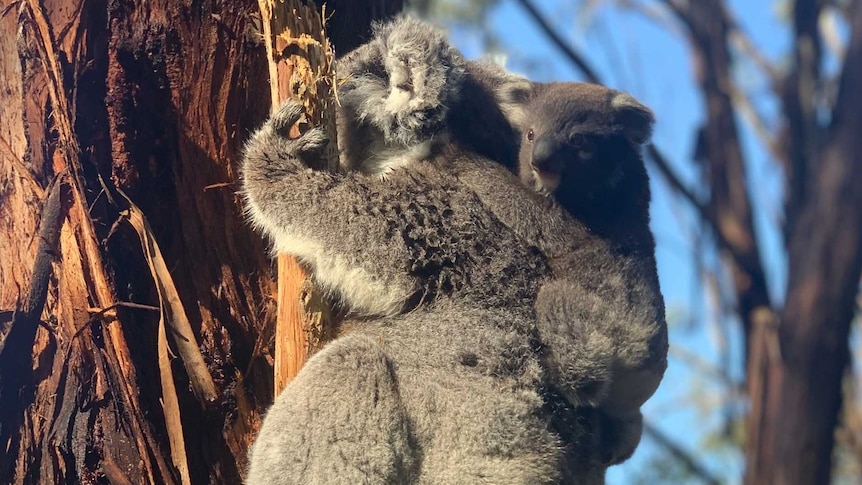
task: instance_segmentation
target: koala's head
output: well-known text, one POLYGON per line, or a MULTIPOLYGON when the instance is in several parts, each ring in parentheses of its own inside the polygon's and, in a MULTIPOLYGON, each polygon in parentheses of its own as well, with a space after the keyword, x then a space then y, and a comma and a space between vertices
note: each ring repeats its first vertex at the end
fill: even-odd
POLYGON ((602 197, 614 197, 621 191, 648 191, 647 179, 640 153, 641 145, 650 139, 654 118, 652 112, 628 94, 597 85, 578 83, 535 83, 523 110, 514 110, 510 120, 519 128, 522 137, 519 158, 519 173, 522 181, 543 193, 553 195, 571 210, 571 205, 603 203, 602 197))
POLYGON ((346 118, 379 132, 386 146, 409 148, 442 133, 449 107, 456 101, 464 75, 466 62, 457 50, 450 45, 444 32, 427 23, 408 16, 402 16, 391 22, 375 25, 372 40, 340 59, 337 64, 338 99, 346 118))

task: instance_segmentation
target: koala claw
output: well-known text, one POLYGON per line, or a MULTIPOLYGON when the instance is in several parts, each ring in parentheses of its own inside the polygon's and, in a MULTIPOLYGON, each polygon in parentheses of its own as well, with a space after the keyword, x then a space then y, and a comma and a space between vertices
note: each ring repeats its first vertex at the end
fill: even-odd
POLYGON ((269 123, 270 123, 274 131, 282 136, 287 136, 290 129, 302 116, 304 112, 304 107, 300 102, 290 99, 281 104, 272 116, 269 123))
POLYGON ((319 152, 329 143, 329 139, 322 127, 315 127, 308 130, 297 138, 291 138, 289 134, 290 129, 302 118, 304 111, 304 106, 300 103, 294 100, 288 100, 281 105, 272 116, 268 123, 271 128, 274 135, 279 138, 286 139, 292 146, 294 153, 306 153, 311 154, 319 152))
POLYGON ((296 141, 298 144, 298 150, 301 152, 316 152, 324 148, 328 144, 329 140, 323 128, 319 127, 315 127, 302 134, 296 141))

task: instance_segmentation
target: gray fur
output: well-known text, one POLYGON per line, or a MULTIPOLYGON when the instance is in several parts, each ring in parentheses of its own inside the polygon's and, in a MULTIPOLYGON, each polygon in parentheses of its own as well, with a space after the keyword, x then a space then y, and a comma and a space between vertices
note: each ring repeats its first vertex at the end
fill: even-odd
POLYGON ((655 392, 666 367, 667 338, 663 302, 659 288, 654 253, 655 243, 649 228, 649 181, 640 153, 640 144, 648 140, 653 121, 651 112, 629 95, 600 86, 576 83, 536 84, 520 118, 519 130, 524 133, 519 158, 519 170, 523 182, 554 197, 564 208, 610 248, 613 258, 607 261, 585 257, 581 253, 589 248, 572 248, 567 237, 537 244, 553 263, 553 272, 559 279, 542 287, 537 304, 537 318, 540 338, 547 346, 550 372, 558 371, 563 393, 575 402, 592 401, 611 414, 626 417, 633 413, 655 392), (581 390, 594 373, 591 369, 579 369, 585 364, 581 355, 592 355, 599 348, 611 355, 614 375, 602 380, 610 386, 591 397, 581 390), (542 186, 547 179, 558 181, 553 188, 542 186), (574 329, 583 336, 577 339, 566 334, 574 329))
MULTIPOLYGON (((549 402, 569 410, 566 400, 548 400, 549 389, 559 388, 571 400, 579 401, 578 382, 595 382, 598 389, 617 378, 619 366, 644 357, 643 347, 619 351, 617 333, 584 323, 641 317, 619 309, 603 308, 656 296, 633 290, 625 282, 639 271, 614 261, 613 247, 576 222, 551 199, 529 191, 500 165, 462 148, 470 143, 427 144, 427 155, 387 171, 387 177, 350 171, 332 174, 307 168, 322 157, 325 141, 321 131, 313 129, 295 141, 286 137, 302 108, 291 102, 281 107, 248 144, 243 167, 243 190, 251 220, 273 239, 275 251, 297 255, 321 283, 355 315, 372 316, 313 356, 300 374, 276 400, 252 446, 247 484, 332 483, 602 483, 606 466, 623 458, 629 451, 619 452, 621 439, 602 430, 639 437, 639 406, 608 407, 611 414, 588 410, 559 413, 549 402), (573 347, 579 358, 564 360, 548 349, 573 347), (560 274, 587 272, 592 278, 559 278, 560 274), (552 335, 542 335, 544 349, 535 338, 543 325, 552 335), (572 374, 581 373, 583 381, 565 380, 572 374)), ((365 79, 353 86, 349 78, 340 95, 339 134, 348 151, 341 154, 342 167, 356 171, 380 156, 409 150, 445 134, 450 118, 438 126, 437 107, 448 117, 461 102, 457 97, 434 105, 434 97, 413 104, 409 96, 424 97, 421 80, 410 76, 408 114, 373 110, 367 100, 392 91, 385 70, 373 71, 382 59, 387 69, 399 69, 380 54, 387 38, 408 25, 418 44, 441 42, 440 37, 403 19, 378 31, 378 48, 360 48, 345 64, 348 72, 383 72, 383 82, 365 79)), ((460 84, 458 55, 450 55, 455 82, 436 84, 439 93, 460 84)), ((619 396, 615 383, 601 395, 619 396)), ((664 358, 660 343, 653 349, 664 358)))
MULTIPOLYGON (((494 65, 463 61, 438 32, 422 22, 408 19, 388 25, 385 32, 407 31, 420 64, 425 61, 435 83, 427 88, 419 81, 412 82, 413 94, 429 105, 437 92, 446 91, 447 116, 443 128, 437 123, 418 132, 447 140, 519 172, 524 184, 554 198, 567 214, 551 201, 536 202, 536 196, 511 190, 508 175, 484 161, 450 167, 495 216, 527 243, 540 249, 552 264, 555 280, 545 284, 538 296, 536 317, 548 380, 574 405, 595 406, 633 431, 612 454, 614 463, 629 457, 640 438, 640 406, 655 392, 666 367, 667 338, 664 309, 655 266, 654 240, 649 228, 649 183, 640 150, 652 132, 653 114, 628 94, 595 85, 576 83, 531 83, 494 65), (541 174, 556 179, 553 186, 546 186, 531 165, 536 144, 544 141, 554 168, 541 174), (440 80, 452 72, 448 89, 440 89, 440 80), (429 61, 428 52, 442 53, 440 62, 429 61), (588 154, 577 142, 590 146, 588 154), (536 140, 525 139, 532 130, 536 140)), ((351 61, 367 55, 379 64, 385 55, 374 43, 387 43, 385 36, 355 53, 351 61)), ((348 83, 350 93, 369 105, 381 105, 375 93, 348 83)), ((343 130, 351 147, 373 145, 359 130, 343 130)), ((345 76, 356 71, 350 62, 342 65, 345 76)), ((448 157, 459 161, 458 148, 448 157)), ((375 82, 385 84, 385 74, 375 82)), ((388 113, 375 113, 387 120, 388 113)))
MULTIPOLYGON (((275 402, 251 451, 248 484, 311 483, 556 483, 560 477, 561 445, 557 436, 548 430, 543 417, 539 363, 532 345, 532 309, 539 285, 549 268, 541 255, 525 246, 485 209, 476 196, 436 163, 418 164, 384 179, 357 173, 324 173, 305 168, 321 151, 320 131, 312 130, 294 141, 275 126, 290 126, 300 114, 296 104, 286 104, 248 143, 243 171, 244 189, 252 219, 273 238, 277 250, 298 255, 327 289, 342 298, 345 306, 359 313, 381 317, 359 325, 315 355, 275 402), (374 293, 367 294, 367 282, 377 285, 374 293), (320 270, 341 268, 335 276, 320 270)), ((581 471, 600 477, 604 468, 590 466, 581 471)))

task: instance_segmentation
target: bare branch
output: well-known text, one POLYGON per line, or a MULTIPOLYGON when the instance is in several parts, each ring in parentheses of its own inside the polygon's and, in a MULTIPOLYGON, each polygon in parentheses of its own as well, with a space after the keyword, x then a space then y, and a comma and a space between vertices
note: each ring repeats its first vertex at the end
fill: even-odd
POLYGON ((778 160, 782 161, 786 159, 786 154, 779 145, 775 136, 766 125, 762 115, 754 108, 753 104, 747 95, 734 83, 731 85, 731 96, 734 104, 741 116, 750 126, 756 135, 777 161, 778 160))
POLYGON ((527 12, 537 25, 547 36, 551 41, 569 60, 573 64, 582 72, 587 80, 593 83, 600 83, 599 78, 594 68, 562 38, 562 37, 547 21, 542 15, 534 4, 529 0, 516 0, 527 12))
POLYGON ((652 21, 662 28, 676 36, 683 37, 685 35, 680 26, 679 22, 674 21, 672 17, 668 14, 668 9, 657 4, 647 4, 630 0, 614 0, 614 3, 618 6, 635 12, 652 21))
POLYGON ((725 9, 732 30, 731 35, 731 40, 736 43, 738 48, 748 56, 773 82, 777 82, 780 78, 780 73, 776 67, 765 57, 753 43, 748 35, 743 30, 734 16, 725 9))
POLYGON ((793 25, 794 31, 793 64, 782 88, 782 98, 785 117, 787 121, 788 182, 786 214, 785 239, 791 233, 807 197, 807 181, 816 164, 818 147, 822 136, 822 131, 817 122, 816 109, 817 91, 821 81, 822 45, 818 22, 823 5, 823 0, 795 0, 793 8, 793 25))
POLYGON ((685 466, 687 470, 709 485, 720 485, 721 481, 716 477, 700 463, 687 451, 668 437, 668 436, 650 423, 645 421, 643 426, 644 434, 648 436, 665 449, 685 466))

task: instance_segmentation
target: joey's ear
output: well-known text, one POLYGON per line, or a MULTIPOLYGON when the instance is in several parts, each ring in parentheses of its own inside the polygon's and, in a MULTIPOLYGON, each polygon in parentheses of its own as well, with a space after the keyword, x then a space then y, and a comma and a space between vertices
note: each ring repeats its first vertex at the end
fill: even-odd
POLYGON ((534 91, 534 84, 527 79, 507 72, 500 84, 496 86, 494 94, 501 111, 509 123, 516 129, 523 129, 526 122, 526 107, 530 100, 534 91))
POLYGON ((652 132, 652 127, 655 120, 654 116, 651 110, 639 102, 633 97, 626 93, 618 93, 611 99, 611 107, 614 111, 614 115, 615 121, 621 125, 626 136, 629 140, 638 145, 646 143, 650 139, 652 132))

